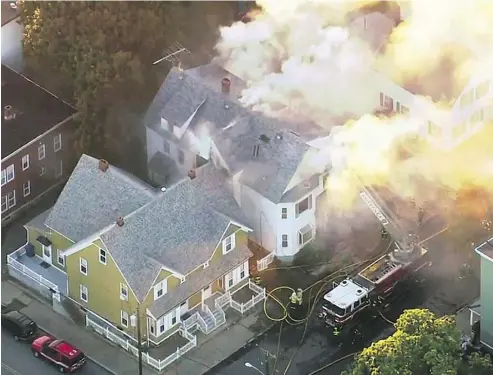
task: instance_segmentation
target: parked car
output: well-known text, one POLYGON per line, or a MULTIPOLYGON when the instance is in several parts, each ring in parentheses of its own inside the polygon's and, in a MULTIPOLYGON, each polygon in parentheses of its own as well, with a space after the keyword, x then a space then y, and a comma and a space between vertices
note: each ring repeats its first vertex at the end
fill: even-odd
POLYGON ((58 368, 61 373, 71 373, 82 367, 86 363, 86 358, 83 352, 67 342, 62 340, 58 340, 52 337, 44 335, 34 340, 31 346, 32 352, 35 357, 48 360, 58 368))
POLYGON ((2 308, 1 323, 2 329, 12 334, 15 340, 27 340, 32 338, 36 335, 37 331, 37 326, 35 322, 25 315, 18 311, 2 308))

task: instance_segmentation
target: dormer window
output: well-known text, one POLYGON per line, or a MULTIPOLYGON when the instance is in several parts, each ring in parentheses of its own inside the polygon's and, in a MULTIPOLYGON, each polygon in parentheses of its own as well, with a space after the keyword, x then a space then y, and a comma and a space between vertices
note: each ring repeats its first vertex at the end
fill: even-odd
POLYGON ((232 250, 235 246, 235 236, 234 234, 224 239, 222 243, 223 250, 223 254, 226 254, 232 250))
POLYGON ((161 281, 154 286, 154 300, 156 300, 160 298, 167 293, 167 281, 166 279, 161 281))

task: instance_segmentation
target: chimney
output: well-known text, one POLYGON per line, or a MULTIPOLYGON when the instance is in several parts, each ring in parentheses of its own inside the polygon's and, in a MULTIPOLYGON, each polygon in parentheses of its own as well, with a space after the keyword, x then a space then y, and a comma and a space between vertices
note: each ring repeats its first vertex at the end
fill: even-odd
POLYGON ((109 167, 109 163, 104 159, 100 159, 99 162, 99 168, 102 172, 106 172, 109 167))
POLYGON ((122 217, 118 217, 116 221, 116 224, 120 227, 122 227, 124 224, 124 218, 122 217))
POLYGON ((11 105, 6 105, 4 108, 4 119, 7 120, 15 119, 16 115, 11 105))
POLYGON ((196 173, 194 169, 190 169, 188 173, 188 177, 193 180, 196 176, 196 173))
POLYGON ((229 78, 225 77, 226 78, 223 78, 221 82, 222 88, 222 93, 229 93, 230 91, 231 84, 231 80, 229 78))

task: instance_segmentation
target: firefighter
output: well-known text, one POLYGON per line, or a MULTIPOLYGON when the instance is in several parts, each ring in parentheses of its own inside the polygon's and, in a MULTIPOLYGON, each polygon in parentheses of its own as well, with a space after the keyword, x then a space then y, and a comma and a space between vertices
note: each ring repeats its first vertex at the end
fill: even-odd
POLYGON ((339 336, 340 334, 340 329, 338 327, 334 327, 333 330, 333 335, 335 336, 339 336))
POLYGON ((298 288, 296 293, 297 299, 297 304, 301 306, 303 302, 303 290, 300 288, 298 288))
POLYGON ((293 309, 294 307, 299 305, 298 298, 298 294, 294 291, 293 291, 290 297, 290 304, 292 305, 293 309))
POLYGON ((381 238, 384 240, 388 239, 389 235, 389 234, 385 227, 382 227, 381 232, 381 238))
POLYGON ((424 215, 424 209, 420 206, 418 209, 418 225, 421 225, 423 221, 424 215))

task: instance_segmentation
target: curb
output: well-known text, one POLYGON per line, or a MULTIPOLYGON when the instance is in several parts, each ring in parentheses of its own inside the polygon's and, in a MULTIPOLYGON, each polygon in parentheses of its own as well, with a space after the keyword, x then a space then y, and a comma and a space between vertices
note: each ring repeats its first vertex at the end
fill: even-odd
MULTIPOLYGON (((52 307, 48 303, 34 293, 28 289, 11 280, 10 276, 9 280, 5 280, 5 282, 9 283, 30 297, 43 304, 52 307)), ((86 359, 87 358, 98 366, 102 368, 109 373, 114 375, 118 375, 116 371, 111 369, 97 360, 93 358, 86 355, 86 359)), ((42 331, 46 332, 49 336, 58 337, 55 334, 41 325, 38 324, 38 328, 42 331)), ((3 301, 1 305, 4 305, 3 301)), ((57 312, 53 311, 55 314, 57 312)))

